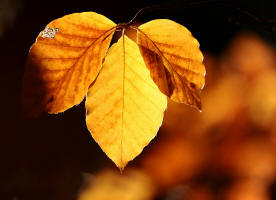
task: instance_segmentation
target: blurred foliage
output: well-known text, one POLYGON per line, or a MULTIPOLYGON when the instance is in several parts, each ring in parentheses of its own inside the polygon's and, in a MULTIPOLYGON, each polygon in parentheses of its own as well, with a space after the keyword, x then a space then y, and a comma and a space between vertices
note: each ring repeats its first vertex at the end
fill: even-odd
MULTIPOLYGON (((102 200, 116 199, 125 200, 146 200, 151 199, 154 191, 153 185, 150 180, 142 171, 134 170, 126 170, 122 175, 118 171, 107 170, 99 172, 94 178, 93 176, 89 184, 81 194, 79 200, 101 199, 102 200)), ((83 175, 86 176, 88 175, 83 175)))
POLYGON ((135 172, 143 174, 148 178, 144 179, 134 176, 130 179, 127 173, 120 176, 110 171, 103 174, 95 175, 100 177, 100 181, 95 181, 85 192, 85 200, 91 199, 96 200, 101 199, 112 200, 116 194, 116 199, 129 199, 133 195, 132 199, 142 200, 147 199, 184 200, 212 200, 216 199, 235 200, 267 200, 271 199, 270 189, 276 179, 276 138, 275 124, 276 106, 276 97, 275 93, 276 79, 276 51, 255 34, 246 32, 236 35, 220 57, 215 57, 205 52, 205 63, 207 71, 207 80, 206 87, 202 94, 203 112, 199 113, 195 110, 186 106, 170 101, 166 112, 164 121, 159 133, 158 138, 141 156, 139 162, 134 164, 135 172))

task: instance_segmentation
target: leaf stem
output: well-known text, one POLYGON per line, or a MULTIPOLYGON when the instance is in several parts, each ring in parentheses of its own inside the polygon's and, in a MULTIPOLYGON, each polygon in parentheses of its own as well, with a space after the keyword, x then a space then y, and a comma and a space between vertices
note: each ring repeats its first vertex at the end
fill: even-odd
POLYGON ((128 23, 125 24, 130 25, 131 25, 136 22, 137 19, 143 14, 147 12, 157 11, 159 10, 180 9, 191 8, 195 7, 208 6, 223 6, 231 8, 237 11, 238 11, 251 19, 256 23, 259 23, 269 27, 269 28, 272 32, 276 32, 276 21, 275 19, 269 20, 267 20, 258 16, 252 12, 233 3, 221 0, 206 0, 204 1, 199 1, 190 3, 174 5, 154 5, 146 7, 141 8, 135 15, 128 23))

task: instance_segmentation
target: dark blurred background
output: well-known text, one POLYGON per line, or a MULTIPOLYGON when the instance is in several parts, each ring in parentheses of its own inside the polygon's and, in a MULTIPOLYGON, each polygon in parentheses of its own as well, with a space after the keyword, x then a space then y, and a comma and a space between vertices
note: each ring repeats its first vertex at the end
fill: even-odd
POLYGON ((1 111, 0 158, 0 200, 21 200, 41 199, 55 200, 84 199, 131 199, 144 200, 148 199, 187 200, 232 199, 257 200, 275 199, 276 183, 276 163, 274 159, 276 151, 276 131, 275 122, 276 98, 274 94, 276 89, 275 56, 276 26, 270 20, 276 19, 276 2, 272 0, 252 0, 216 2, 183 8, 180 6, 195 2, 182 0, 96 1, 76 1, 54 0, 42 1, 20 0, 0 0, 0 34, 1 96, 0 101, 1 111), (24 65, 29 49, 39 32, 51 21, 64 15, 77 12, 92 11, 102 14, 117 23, 128 22, 140 8, 151 5, 160 5, 164 6, 179 5, 179 7, 166 10, 153 10, 142 14, 137 20, 140 24, 156 18, 169 18, 187 27, 199 41, 204 54, 207 73, 207 80, 203 96, 203 115, 191 108, 169 102, 168 110, 165 115, 164 125, 156 137, 135 161, 130 162, 124 174, 120 175, 114 164, 107 157, 93 140, 85 124, 85 109, 83 103, 63 113, 56 115, 43 114, 37 119, 25 119, 20 116, 21 83, 24 70, 24 65), (90 185, 90 193, 85 197, 78 197, 91 179, 94 184, 90 185), (264 20, 260 21, 246 15, 247 10, 264 20), (232 5, 237 5, 241 10, 234 9, 232 5))

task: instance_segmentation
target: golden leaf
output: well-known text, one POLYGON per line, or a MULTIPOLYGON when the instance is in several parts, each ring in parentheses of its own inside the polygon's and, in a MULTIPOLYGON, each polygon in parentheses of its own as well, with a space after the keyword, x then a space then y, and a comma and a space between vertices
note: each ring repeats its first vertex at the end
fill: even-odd
POLYGON ((85 12, 83 13, 77 13, 64 16, 49 23, 43 32, 40 33, 36 41, 31 47, 26 64, 26 71, 24 75, 23 86, 23 112, 31 116, 39 115, 43 111, 50 113, 56 113, 64 111, 73 106, 81 102, 86 94, 90 85, 96 77, 101 67, 105 55, 109 46, 116 24, 107 18, 99 14, 92 12, 85 12))
POLYGON ((23 81, 23 113, 32 116, 36 116, 45 111, 49 113, 57 113, 62 112, 81 102, 86 94, 87 126, 93 137, 116 165, 122 170, 126 164, 137 156, 156 134, 162 122, 163 114, 167 104, 166 96, 162 94, 160 90, 174 100, 196 106, 201 109, 199 93, 204 84, 205 69, 202 63, 203 56, 198 48, 198 43, 186 28, 169 20, 154 20, 137 28, 129 23, 117 25, 107 18, 94 12, 86 12, 67 15, 51 22, 46 27, 39 35, 30 50, 26 64, 26 70, 23 81), (127 30, 138 31, 138 48, 137 44, 124 35, 127 30), (123 36, 107 51, 115 30, 121 31, 123 36))
POLYGON ((141 56, 137 45, 126 36, 122 36, 110 49, 107 54, 106 58, 101 71, 94 85, 89 89, 86 102, 87 116, 86 120, 89 131, 90 130, 93 137, 105 152, 118 167, 122 170, 129 160, 133 160, 151 140, 156 134, 162 122, 163 117, 163 113, 166 107, 167 103, 166 97, 158 89, 150 77, 150 72, 146 67, 141 56))
POLYGON ((199 94, 204 85, 205 79, 205 68, 202 62, 204 57, 199 49, 199 43, 185 27, 173 21, 165 19, 157 19, 139 26, 138 31, 138 44, 146 65, 150 71, 152 78, 162 92, 172 99, 172 100, 194 106, 201 110, 201 102, 199 94))

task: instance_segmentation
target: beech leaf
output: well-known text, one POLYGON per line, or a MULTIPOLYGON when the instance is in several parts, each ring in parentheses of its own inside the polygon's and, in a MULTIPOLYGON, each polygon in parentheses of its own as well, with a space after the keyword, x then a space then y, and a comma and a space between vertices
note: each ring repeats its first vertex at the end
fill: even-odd
POLYGON ((138 44, 146 65, 151 72, 151 77, 158 86, 160 90, 174 101, 194 106, 201 110, 201 103, 199 94, 205 83, 205 68, 202 62, 204 57, 199 49, 199 43, 192 35, 188 29, 181 25, 173 21, 165 19, 156 19, 158 20, 153 20, 140 26, 138 30, 138 44))
POLYGON ((89 90, 86 101, 87 116, 86 121, 88 128, 96 142, 100 145, 103 150, 120 169, 123 169, 127 162, 134 159, 150 141, 156 134, 162 122, 163 114, 167 104, 166 96, 159 92, 158 88, 151 79, 149 70, 146 67, 141 56, 138 48, 136 44, 126 36, 123 35, 109 50, 104 63, 100 74, 95 83, 89 90))
POLYGON ((110 43, 115 24, 105 17, 93 12, 85 12, 67 15, 51 22, 46 26, 45 30, 41 32, 32 46, 29 53, 26 64, 26 70, 23 81, 23 112, 30 116, 37 116, 43 111, 50 113, 57 113, 62 112, 75 105, 80 103, 86 94, 89 87, 96 77, 101 67, 103 59, 106 53, 110 43), (49 27, 52 30, 58 29, 55 34, 50 33, 49 27))
POLYGON ((199 94, 204 85, 205 68, 202 63, 203 57, 197 41, 185 27, 170 20, 162 19, 154 20, 138 27, 131 25, 131 22, 117 25, 107 18, 94 12, 86 12, 67 15, 49 23, 39 35, 31 48, 27 59, 23 81, 22 103, 24 115, 37 116, 44 111, 50 113, 60 113, 80 103, 86 95, 86 124, 94 139, 113 162, 122 170, 128 162, 134 159, 155 136, 163 120, 163 113, 167 105, 166 95, 176 101, 201 108, 201 104, 199 94), (126 30, 137 30, 137 42, 132 41, 125 34, 126 30), (121 31, 122 37, 108 49, 115 31, 121 31))

